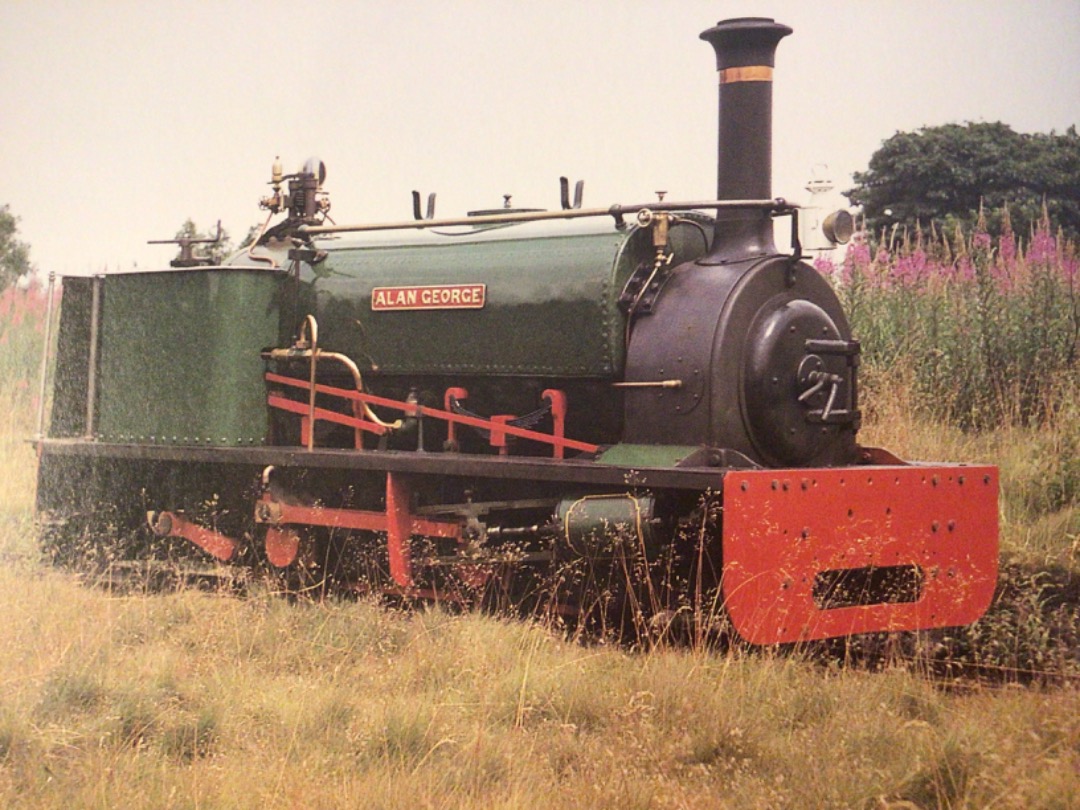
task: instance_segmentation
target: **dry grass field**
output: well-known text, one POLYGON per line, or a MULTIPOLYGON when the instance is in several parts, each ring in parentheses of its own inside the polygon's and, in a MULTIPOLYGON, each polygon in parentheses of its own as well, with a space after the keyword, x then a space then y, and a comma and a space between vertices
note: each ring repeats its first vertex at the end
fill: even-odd
POLYGON ((988 618, 964 635, 966 654, 992 666, 956 677, 931 676, 926 665, 899 658, 869 666, 805 651, 714 650, 676 647, 640 650, 563 639, 555 628, 483 615, 393 611, 366 601, 290 602, 256 583, 243 595, 186 588, 164 592, 110 591, 40 563, 32 523, 34 453, 24 439, 34 431, 30 389, 8 380, 0 393, 0 806, 7 808, 1017 808, 1080 808, 1080 696, 1076 591, 1080 516, 1075 505, 1043 515, 1029 506, 1071 426, 969 435, 914 421, 900 396, 874 403, 864 439, 910 456, 989 461, 1002 465, 1005 574, 1001 599, 988 618))

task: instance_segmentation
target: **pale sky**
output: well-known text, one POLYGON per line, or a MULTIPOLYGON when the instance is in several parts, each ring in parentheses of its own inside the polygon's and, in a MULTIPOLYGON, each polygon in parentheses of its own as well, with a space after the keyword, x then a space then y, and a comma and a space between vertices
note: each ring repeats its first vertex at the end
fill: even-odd
POLYGON ((349 223, 410 218, 412 189, 437 192, 440 217, 501 205, 504 192, 522 207, 558 207, 558 175, 585 180, 586 207, 647 201, 665 189, 669 200, 711 198, 716 192, 716 82, 713 52, 697 35, 723 18, 765 15, 795 29, 779 46, 774 88, 774 195, 800 201, 814 166, 824 164, 843 189, 886 137, 925 125, 1001 120, 1021 132, 1061 131, 1080 122, 1080 0, 580 0, 576 2, 493 0, 184 2, 0 1, 0 204, 9 203, 38 268, 66 275, 167 265, 174 248, 144 243, 171 236, 189 216, 205 229, 219 219, 236 239, 264 216, 257 208, 277 154, 291 172, 314 154, 326 161, 334 220, 349 223))

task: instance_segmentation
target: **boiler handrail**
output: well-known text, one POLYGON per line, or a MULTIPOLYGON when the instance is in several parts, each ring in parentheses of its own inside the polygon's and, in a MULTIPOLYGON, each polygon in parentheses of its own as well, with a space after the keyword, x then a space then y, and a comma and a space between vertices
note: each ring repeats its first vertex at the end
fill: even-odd
POLYGON ((351 232, 427 229, 445 227, 491 225, 610 216, 621 222, 624 215, 645 211, 683 211, 699 209, 720 210, 760 210, 780 215, 791 213, 799 207, 782 198, 754 200, 723 200, 680 202, 659 201, 648 203, 626 205, 616 204, 606 208, 577 209, 527 212, 509 212, 505 214, 490 214, 438 219, 343 225, 302 225, 296 231, 301 234, 312 235, 351 232))

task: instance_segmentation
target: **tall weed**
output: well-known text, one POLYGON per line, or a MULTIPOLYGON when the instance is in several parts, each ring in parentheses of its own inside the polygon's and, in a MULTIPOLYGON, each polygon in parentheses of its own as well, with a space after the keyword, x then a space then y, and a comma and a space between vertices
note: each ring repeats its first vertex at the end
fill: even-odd
POLYGON ((34 462, 33 450, 27 441, 36 430, 35 419, 39 406, 39 378, 45 335, 47 294, 40 284, 33 283, 25 288, 11 286, 0 292, 0 456, 8 461, 0 480, 0 520, 25 519, 33 496, 34 462))
POLYGON ((28 399, 37 392, 30 393, 38 379, 44 339, 47 303, 47 292, 36 280, 26 287, 10 286, 0 292, 0 388, 6 390, 11 388, 28 399))
POLYGON ((1061 409, 1073 410, 1080 385, 1076 364, 1080 341, 1080 263, 1075 244, 1052 232, 1047 217, 1024 240, 1013 233, 1006 210, 997 239, 986 232, 984 217, 974 232, 883 234, 875 247, 866 238, 852 245, 840 265, 820 260, 817 267, 831 278, 863 346, 865 379, 872 393, 904 381, 919 415, 970 429, 989 429, 1013 425, 1039 425, 1058 416, 1061 409))

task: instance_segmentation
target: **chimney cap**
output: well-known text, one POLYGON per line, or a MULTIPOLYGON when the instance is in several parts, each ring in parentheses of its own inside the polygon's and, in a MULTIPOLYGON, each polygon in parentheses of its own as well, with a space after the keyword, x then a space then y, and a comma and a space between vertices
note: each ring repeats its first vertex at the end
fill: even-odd
POLYGON ((756 66, 774 67, 776 46, 782 38, 792 33, 793 28, 775 22, 774 18, 758 17, 742 17, 719 21, 716 26, 701 33, 700 38, 712 44, 716 53, 718 71, 733 67, 756 66))

